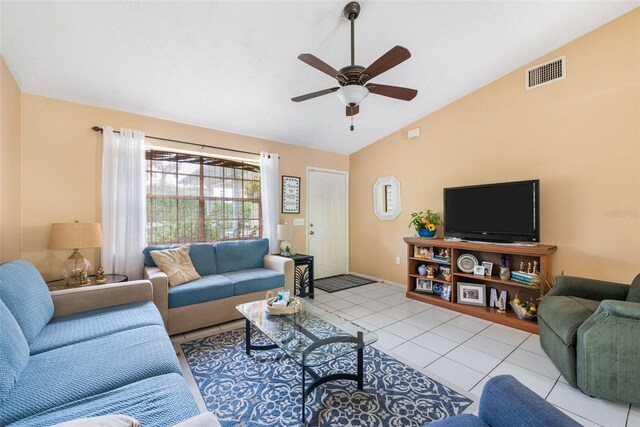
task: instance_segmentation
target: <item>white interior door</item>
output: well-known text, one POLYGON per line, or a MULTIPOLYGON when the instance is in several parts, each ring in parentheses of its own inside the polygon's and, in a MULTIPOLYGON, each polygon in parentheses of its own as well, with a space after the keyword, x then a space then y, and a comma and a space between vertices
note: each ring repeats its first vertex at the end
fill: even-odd
POLYGON ((308 234, 307 238, 309 254, 314 256, 314 278, 320 278, 338 275, 347 273, 347 177, 346 172, 309 169, 307 177, 308 234))

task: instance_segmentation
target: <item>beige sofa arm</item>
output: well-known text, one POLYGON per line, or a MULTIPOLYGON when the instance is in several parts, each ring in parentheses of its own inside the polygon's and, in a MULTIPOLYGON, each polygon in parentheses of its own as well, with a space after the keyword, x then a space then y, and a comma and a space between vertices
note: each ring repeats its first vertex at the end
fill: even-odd
POLYGON ((277 271, 284 274, 285 278, 284 286, 286 290, 289 290, 291 295, 294 295, 294 262, 292 259, 275 255, 266 255, 263 260, 264 266, 265 268, 277 271))
POLYGON ((140 280, 80 288, 69 289, 54 291, 50 292, 54 306, 54 313, 53 317, 58 317, 101 308, 117 305, 137 302, 152 301, 153 297, 153 290, 150 282, 146 280, 140 280))
POLYGON ((144 278, 151 282, 153 289, 153 301, 160 312, 166 328, 168 324, 168 277, 159 267, 144 267, 144 278))

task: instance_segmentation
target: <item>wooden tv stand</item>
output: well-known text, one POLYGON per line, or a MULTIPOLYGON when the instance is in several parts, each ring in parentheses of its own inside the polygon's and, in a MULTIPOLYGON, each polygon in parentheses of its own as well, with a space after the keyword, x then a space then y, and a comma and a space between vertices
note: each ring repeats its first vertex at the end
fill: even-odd
POLYGON ((530 286, 513 281, 500 279, 499 272, 502 255, 506 256, 509 269, 517 271, 521 261, 528 262, 538 261, 541 275, 551 282, 551 259, 558 247, 547 245, 526 246, 480 243, 461 241, 450 241, 438 238, 405 237, 404 240, 407 244, 407 297, 416 300, 453 310, 473 316, 533 333, 538 333, 538 326, 536 321, 518 319, 512 309, 507 305, 506 313, 499 313, 497 308, 488 307, 491 289, 495 288, 499 295, 502 290, 507 290, 508 300, 512 300, 517 292, 520 299, 538 302, 539 292, 530 286), (457 286, 459 282, 486 284, 486 298, 487 306, 478 306, 459 303, 457 297, 457 286), (457 265, 457 257, 467 253, 474 255, 480 264, 484 261, 493 263, 492 276, 478 276, 460 271, 457 265), (416 290, 416 280, 433 280, 433 284, 438 283, 451 285, 451 295, 448 301, 436 295, 416 290), (451 272, 450 281, 439 277, 429 278, 418 273, 418 266, 425 265, 449 267, 451 272), (450 257, 448 263, 418 256, 415 248, 425 248, 437 255, 441 249, 449 249, 450 257))

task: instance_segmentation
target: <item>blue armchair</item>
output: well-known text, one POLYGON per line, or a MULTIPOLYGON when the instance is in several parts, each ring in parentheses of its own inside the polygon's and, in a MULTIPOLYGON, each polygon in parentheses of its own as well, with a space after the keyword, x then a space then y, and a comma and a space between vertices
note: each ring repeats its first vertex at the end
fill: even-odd
POLYGON ((428 427, 515 427, 519 426, 536 427, 580 427, 581 425, 526 387, 510 375, 500 375, 492 378, 485 384, 480 401, 478 416, 467 414, 461 414, 429 424, 428 427))

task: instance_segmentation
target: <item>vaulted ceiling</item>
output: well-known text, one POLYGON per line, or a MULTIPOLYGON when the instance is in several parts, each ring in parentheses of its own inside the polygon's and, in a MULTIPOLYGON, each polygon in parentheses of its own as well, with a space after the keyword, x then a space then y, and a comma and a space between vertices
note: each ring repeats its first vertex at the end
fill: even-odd
POLYGON ((420 93, 409 103, 373 95, 363 101, 352 133, 342 104, 334 94, 296 104, 289 98, 333 86, 336 81, 296 59, 300 53, 312 53, 337 69, 349 64, 349 23, 341 13, 346 1, 88 2, 1 2, 1 53, 24 92, 73 101, 336 152, 351 153, 485 85, 544 54, 604 24, 638 6, 640 2, 593 1, 549 2, 514 1, 510 2, 380 1, 362 0, 362 12, 356 23, 356 64, 367 66, 396 44, 409 48, 412 58, 373 80, 379 83, 416 88, 420 93))

